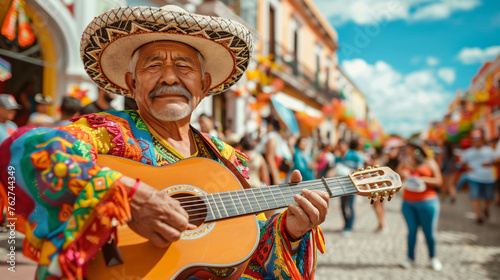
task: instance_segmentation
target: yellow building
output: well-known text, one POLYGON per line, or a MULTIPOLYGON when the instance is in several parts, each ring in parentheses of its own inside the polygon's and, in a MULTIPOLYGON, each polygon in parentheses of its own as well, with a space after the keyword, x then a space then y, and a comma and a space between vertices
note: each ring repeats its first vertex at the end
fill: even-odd
MULTIPOLYGON (((273 62, 272 77, 280 79, 284 82, 284 87, 277 92, 273 92, 273 98, 295 112, 302 112, 313 117, 322 117, 321 108, 323 104, 330 103, 331 98, 340 96, 336 90, 335 71, 338 62, 336 51, 338 47, 336 32, 321 14, 311 0, 222 0, 211 0, 202 2, 196 9, 198 13, 224 17, 240 21, 250 29, 253 35, 255 48, 253 67, 257 64, 257 57, 270 58, 273 62)), ((257 128, 248 126, 248 106, 249 98, 243 97, 235 97, 234 93, 230 90, 223 95, 214 97, 209 105, 202 104, 201 110, 213 109, 214 118, 224 126, 239 134, 245 133, 257 128)), ((247 82, 242 80, 240 84, 247 82)))

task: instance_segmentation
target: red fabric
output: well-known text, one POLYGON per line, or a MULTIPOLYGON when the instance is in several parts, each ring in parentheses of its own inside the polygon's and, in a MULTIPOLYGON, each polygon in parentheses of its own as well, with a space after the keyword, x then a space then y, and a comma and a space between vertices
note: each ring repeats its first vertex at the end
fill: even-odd
MULTIPOLYGON (((427 185, 425 191, 421 192, 415 192, 405 189, 404 190, 403 195, 403 199, 407 201, 421 201, 436 197, 437 197, 437 194, 435 190, 427 185)), ((417 169, 412 172, 411 173, 412 176, 422 177, 432 177, 433 174, 431 169, 427 166, 422 165, 422 166, 417 167, 417 169)))

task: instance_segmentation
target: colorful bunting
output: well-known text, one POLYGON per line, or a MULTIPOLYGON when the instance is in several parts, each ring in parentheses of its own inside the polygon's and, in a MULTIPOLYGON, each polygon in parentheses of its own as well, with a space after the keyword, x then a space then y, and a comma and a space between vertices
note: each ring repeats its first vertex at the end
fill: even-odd
POLYGON ((35 37, 28 18, 24 10, 23 5, 24 4, 23 0, 18 0, 18 42, 21 47, 26 47, 34 43, 35 41, 35 37))
POLYGON ((3 24, 1 30, 1 34, 11 41, 14 41, 16 36, 18 11, 18 0, 13 0, 9 9, 7 13, 3 24))
POLYGON ((1 29, 1 34, 5 36, 10 41, 14 42, 17 34, 17 38, 18 44, 22 47, 27 47, 31 45, 35 42, 35 36, 31 27, 29 19, 25 12, 23 6, 25 5, 24 0, 13 0, 9 9, 7 13, 1 29))

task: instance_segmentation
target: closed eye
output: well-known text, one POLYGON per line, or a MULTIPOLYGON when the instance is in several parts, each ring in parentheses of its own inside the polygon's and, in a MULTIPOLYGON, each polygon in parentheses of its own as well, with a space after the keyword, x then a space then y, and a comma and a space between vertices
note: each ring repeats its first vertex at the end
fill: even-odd
POLYGON ((175 66, 182 68, 191 68, 191 66, 186 64, 178 64, 175 66))

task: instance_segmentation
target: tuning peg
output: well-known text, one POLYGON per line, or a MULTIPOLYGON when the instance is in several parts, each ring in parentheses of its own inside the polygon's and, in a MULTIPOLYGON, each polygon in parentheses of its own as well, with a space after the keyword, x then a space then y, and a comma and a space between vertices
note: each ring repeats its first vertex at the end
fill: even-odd
POLYGON ((373 205, 375 201, 374 199, 371 199, 370 204, 373 205))
POLYGON ((395 196, 396 192, 396 191, 397 190, 393 189, 389 192, 388 201, 392 201, 390 200, 395 196))
POLYGON ((371 166, 367 166, 366 169, 368 170, 373 168, 371 166))
POLYGON ((384 196, 381 196, 380 199, 381 204, 384 200, 385 199, 384 196))
POLYGON ((380 168, 380 165, 374 165, 374 168, 380 168))
POLYGON ((364 169, 363 168, 359 168, 355 171, 364 171, 364 169))

